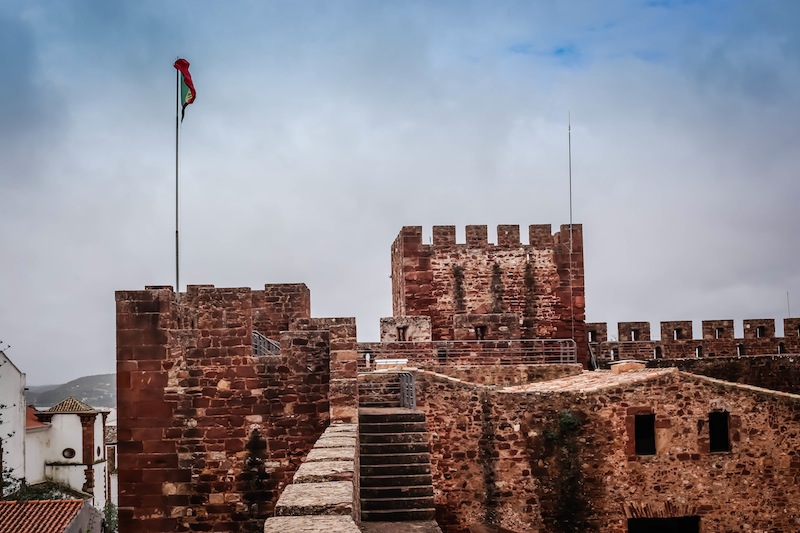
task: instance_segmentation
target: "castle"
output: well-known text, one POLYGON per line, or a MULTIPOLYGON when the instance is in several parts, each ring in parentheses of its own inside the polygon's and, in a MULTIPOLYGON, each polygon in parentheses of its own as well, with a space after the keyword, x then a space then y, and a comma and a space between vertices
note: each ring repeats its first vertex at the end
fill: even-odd
POLYGON ((731 321, 704 321, 703 340, 692 339, 691 322, 663 322, 661 340, 650 340, 649 323, 620 323, 618 341, 608 342, 606 324, 585 322, 583 243, 582 226, 530 225, 527 244, 521 244, 519 226, 499 225, 496 244, 489 244, 487 226, 467 226, 465 243, 456 243, 454 226, 433 227, 432 244, 423 244, 421 227, 403 227, 391 249, 393 316, 381 319, 381 342, 357 343, 355 318, 311 318, 309 289, 303 284, 266 285, 264 290, 191 285, 178 297, 169 286, 117 292, 118 461, 121 532, 224 531, 357 531, 374 521, 435 520, 443 531, 630 531, 800 531, 800 363, 800 319, 786 319, 784 338, 777 338, 771 320, 746 320, 744 339, 734 339, 731 321))

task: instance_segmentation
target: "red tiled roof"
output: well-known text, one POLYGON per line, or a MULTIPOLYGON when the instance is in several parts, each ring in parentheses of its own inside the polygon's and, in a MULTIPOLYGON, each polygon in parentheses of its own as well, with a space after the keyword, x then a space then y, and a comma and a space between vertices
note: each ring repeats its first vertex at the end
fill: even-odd
POLYGON ((29 429, 41 427, 45 427, 49 426, 49 424, 42 422, 36 417, 37 409, 33 406, 26 406, 26 429, 29 429))
POLYGON ((32 500, 30 501, 0 501, 0 533, 38 533, 43 532, 62 533, 77 516, 84 504, 84 500, 32 500))

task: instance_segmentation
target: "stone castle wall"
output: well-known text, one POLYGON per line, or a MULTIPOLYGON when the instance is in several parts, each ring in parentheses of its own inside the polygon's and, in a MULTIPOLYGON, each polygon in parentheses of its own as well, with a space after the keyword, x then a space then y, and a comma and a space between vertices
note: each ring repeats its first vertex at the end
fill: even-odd
POLYGON ((432 244, 422 244, 422 227, 404 227, 392 245, 392 291, 394 316, 428 316, 431 320, 432 340, 475 339, 477 325, 489 329, 487 338, 575 338, 580 350, 578 359, 585 362, 585 318, 582 225, 572 225, 572 253, 570 253, 570 226, 564 225, 553 235, 550 225, 534 225, 529 228, 529 244, 521 244, 519 225, 500 225, 496 244, 489 244, 487 226, 466 226, 466 244, 456 244, 455 226, 434 226, 432 244))
POLYGON ((263 292, 246 289, 217 289, 212 286, 190 286, 178 303, 170 287, 117 292, 117 354, 119 507, 121 532, 226 531, 257 531, 310 448, 334 416, 342 420, 348 411, 355 412, 355 325, 353 319, 323 320, 309 319, 309 294, 305 285, 268 285, 263 292), (255 329, 280 342, 280 355, 254 356, 251 335, 255 329), (347 401, 342 403, 342 389, 348 390, 348 371, 352 380, 347 401), (351 365, 347 361, 350 351, 353 355, 351 365))
POLYGON ((796 531, 800 526, 800 460, 797 456, 800 434, 790 429, 800 421, 800 397, 755 390, 674 371, 645 382, 571 393, 563 392, 533 393, 501 391, 425 372, 418 372, 418 404, 426 413, 432 438, 431 455, 438 519, 446 532, 456 532, 471 524, 491 523, 519 532, 573 530, 624 533, 628 517, 700 516, 702 531, 796 531), (639 456, 633 451, 633 416, 646 412, 656 414, 657 455, 639 456), (723 410, 730 412, 731 452, 709 453, 708 412, 723 410), (756 487, 761 497, 752 497, 756 487))
POLYGON ((651 338, 649 322, 618 322, 618 340, 609 340, 607 323, 586 323, 587 338, 593 353, 601 364, 617 360, 635 359, 639 360, 732 357, 773 354, 800 354, 800 318, 785 318, 784 323, 784 337, 775 337, 775 321, 771 319, 748 319, 743 321, 744 338, 734 338, 734 320, 706 320, 702 322, 702 338, 694 338, 692 321, 672 321, 660 322, 660 339, 651 338))

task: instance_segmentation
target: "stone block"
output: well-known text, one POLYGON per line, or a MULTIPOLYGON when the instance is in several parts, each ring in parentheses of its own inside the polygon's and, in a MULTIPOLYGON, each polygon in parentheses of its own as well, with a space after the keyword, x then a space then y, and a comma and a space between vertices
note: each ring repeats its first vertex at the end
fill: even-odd
POLYGON ((323 531, 327 533, 359 533, 360 531, 358 527, 350 516, 276 516, 266 520, 264 528, 264 533, 317 533, 323 531))
POLYGON ((275 510, 276 516, 334 515, 351 515, 353 511, 353 483, 349 481, 330 481, 332 482, 291 484, 286 487, 277 504, 275 510))
MULTIPOLYGON (((352 481, 354 473, 354 463, 352 460, 348 461, 339 460, 337 461, 329 461, 307 462, 300 465, 293 478, 293 483, 313 483, 333 481, 352 481)), ((351 458, 355 455, 354 447, 351 452, 351 458)))

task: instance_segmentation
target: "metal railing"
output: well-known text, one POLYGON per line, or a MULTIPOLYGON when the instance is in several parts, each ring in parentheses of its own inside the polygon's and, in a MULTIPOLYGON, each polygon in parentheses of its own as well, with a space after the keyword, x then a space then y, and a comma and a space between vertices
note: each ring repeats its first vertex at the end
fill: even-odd
POLYGON ((400 381, 400 393, 401 407, 412 409, 416 409, 416 401, 415 380, 413 374, 406 372, 399 373, 400 381))
POLYGON ((577 362, 577 349, 575 341, 571 339, 521 339, 517 340, 461 341, 417 341, 374 343, 358 343, 358 362, 360 370, 367 371, 407 364, 422 366, 461 365, 507 365, 530 364, 564 364, 577 362))
POLYGON ((280 345, 279 343, 268 338, 259 332, 254 330, 252 333, 252 338, 253 356, 276 356, 280 355, 280 345))

